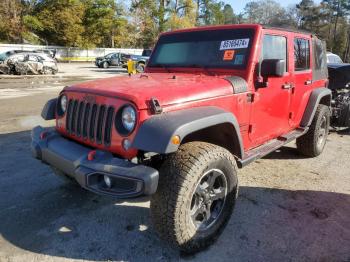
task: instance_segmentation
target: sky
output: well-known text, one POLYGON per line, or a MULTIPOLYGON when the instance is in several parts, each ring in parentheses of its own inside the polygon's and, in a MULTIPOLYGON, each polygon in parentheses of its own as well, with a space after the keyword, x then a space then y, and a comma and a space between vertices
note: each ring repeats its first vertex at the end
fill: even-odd
MULTIPOLYGON (((241 13, 243 10, 246 4, 252 1, 244 0, 224 0, 225 3, 227 3, 231 5, 235 13, 236 14, 241 13)), ((295 5, 301 2, 299 1, 301 0, 276 0, 284 7, 286 7, 290 5, 295 5)), ((320 2, 320 0, 316 0, 313 2, 318 3, 320 2)))

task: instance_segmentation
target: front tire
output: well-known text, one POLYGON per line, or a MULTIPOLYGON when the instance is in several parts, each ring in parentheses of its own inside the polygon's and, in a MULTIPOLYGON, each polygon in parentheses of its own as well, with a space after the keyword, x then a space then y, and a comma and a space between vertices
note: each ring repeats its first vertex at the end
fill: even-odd
POLYGON ((165 239, 185 253, 193 253, 205 248, 215 241, 226 225, 232 213, 236 200, 238 189, 237 169, 236 162, 232 154, 225 149, 215 145, 201 142, 191 142, 181 146, 177 152, 172 155, 165 161, 160 170, 160 177, 158 190, 151 200, 151 214, 155 228, 158 232, 161 238, 165 239))
POLYGON ((325 146, 329 131, 330 121, 330 110, 328 106, 320 104, 317 108, 314 118, 309 129, 307 133, 296 140, 297 148, 299 152, 306 156, 311 157, 316 157, 320 155, 323 151, 325 146))
POLYGON ((105 61, 104 63, 103 61, 102 67, 105 69, 109 68, 109 63, 105 61))

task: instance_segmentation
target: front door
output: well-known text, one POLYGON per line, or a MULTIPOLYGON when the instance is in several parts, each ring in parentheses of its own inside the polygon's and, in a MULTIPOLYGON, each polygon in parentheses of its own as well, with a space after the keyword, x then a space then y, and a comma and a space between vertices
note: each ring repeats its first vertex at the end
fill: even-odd
POLYGON ((120 65, 119 64, 119 53, 116 53, 112 55, 111 60, 111 65, 116 66, 120 65))
POLYGON ((250 131, 249 136, 253 147, 261 144, 269 140, 287 132, 291 129, 289 123, 289 119, 292 88, 293 88, 292 78, 288 62, 290 60, 288 46, 288 33, 284 34, 277 34, 273 32, 265 31, 262 41, 263 45, 260 62, 266 59, 281 59, 285 61, 285 74, 281 77, 269 77, 267 80, 267 87, 261 88, 257 88, 254 97, 253 107, 252 111, 250 131))

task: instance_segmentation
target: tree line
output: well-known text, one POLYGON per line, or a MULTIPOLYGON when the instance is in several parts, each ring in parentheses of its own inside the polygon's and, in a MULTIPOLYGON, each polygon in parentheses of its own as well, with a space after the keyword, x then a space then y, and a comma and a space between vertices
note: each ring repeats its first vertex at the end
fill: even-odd
POLYGON ((246 23, 257 23, 306 30, 315 33, 327 42, 328 49, 342 57, 345 61, 350 61, 350 0, 322 0, 319 4, 311 0, 303 0, 295 5, 284 7, 274 0, 259 0, 248 2, 242 12, 237 13, 231 5, 219 0, 131 0, 127 1, 117 0, 0 0, 0 42, 7 43, 24 43, 57 45, 88 48, 98 47, 151 48, 161 32, 177 29, 206 25, 246 23))

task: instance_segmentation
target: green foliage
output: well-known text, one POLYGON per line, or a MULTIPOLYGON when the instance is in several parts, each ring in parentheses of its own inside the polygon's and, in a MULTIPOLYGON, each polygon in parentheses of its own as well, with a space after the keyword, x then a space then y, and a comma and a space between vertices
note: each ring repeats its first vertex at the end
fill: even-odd
POLYGON ((227 4, 226 4, 223 9, 224 23, 225 24, 235 24, 239 21, 238 20, 231 5, 227 4))
POLYGON ((22 33, 23 29, 21 20, 21 16, 23 11, 23 6, 21 0, 1 0, 0 3, 0 42, 19 43, 23 41, 21 33, 22 33))
POLYGON ((36 9, 36 16, 38 20, 42 25, 42 30, 36 31, 37 33, 46 43, 67 46, 79 46, 83 43, 82 38, 82 34, 84 31, 83 21, 84 11, 84 6, 81 1, 77 0, 43 0, 38 5, 36 9))

